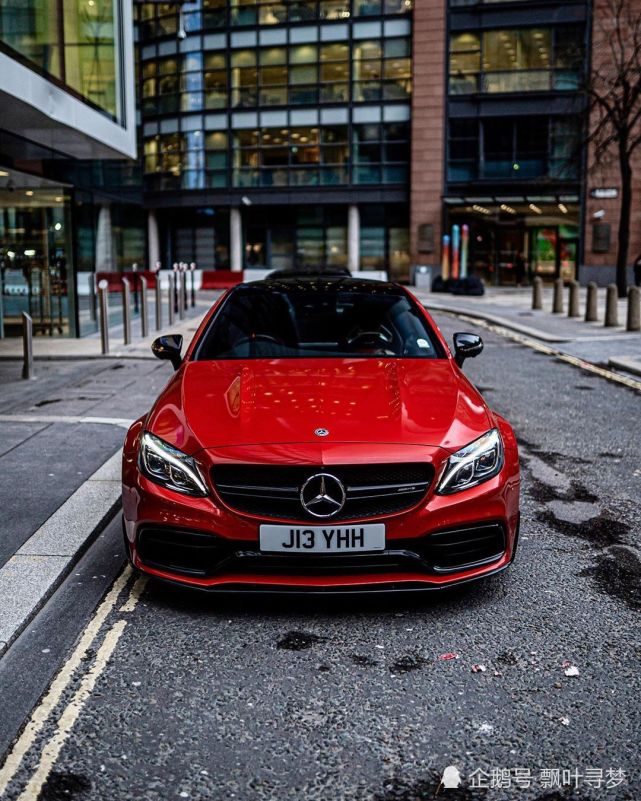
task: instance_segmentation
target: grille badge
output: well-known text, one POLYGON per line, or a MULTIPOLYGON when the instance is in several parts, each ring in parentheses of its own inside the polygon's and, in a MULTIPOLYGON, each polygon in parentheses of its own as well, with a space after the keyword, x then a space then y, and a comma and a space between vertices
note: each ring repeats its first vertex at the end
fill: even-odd
POLYGON ((325 437, 329 435, 329 430, 325 428, 317 428, 314 432, 315 435, 319 437, 325 437))
POLYGON ((331 474, 327 473, 321 473, 310 476, 303 484, 300 491, 300 501, 304 510, 315 517, 322 518, 332 517, 342 510, 346 500, 345 488, 340 480, 331 474))

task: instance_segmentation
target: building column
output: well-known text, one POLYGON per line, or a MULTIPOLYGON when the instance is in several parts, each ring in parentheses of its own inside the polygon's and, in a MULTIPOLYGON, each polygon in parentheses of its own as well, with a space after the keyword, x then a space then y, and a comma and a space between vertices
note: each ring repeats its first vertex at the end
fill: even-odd
POLYGON ((350 272, 357 272, 360 268, 360 214, 358 206, 354 204, 348 207, 348 235, 347 233, 348 244, 347 265, 350 272))
POLYGON ((239 272, 243 270, 242 247, 242 226, 241 213, 239 208, 230 208, 230 262, 231 270, 239 272))
POLYGON ((100 207, 97 224, 95 248, 95 272, 111 272, 115 271, 111 214, 111 210, 109 204, 105 204, 100 207))
POLYGON ((160 250, 158 224, 155 210, 151 209, 147 213, 147 233, 148 255, 148 269, 155 271, 156 265, 160 260, 160 250))

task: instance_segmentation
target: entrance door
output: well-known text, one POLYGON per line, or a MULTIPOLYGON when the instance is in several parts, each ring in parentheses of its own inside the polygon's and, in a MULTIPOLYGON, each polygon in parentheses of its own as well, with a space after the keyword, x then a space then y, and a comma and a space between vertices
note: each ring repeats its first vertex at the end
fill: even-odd
POLYGON ((524 240, 524 233, 522 229, 514 227, 506 227, 498 226, 496 232, 496 261, 497 267, 496 280, 499 285, 508 285, 517 283, 516 267, 517 254, 523 254, 524 240))

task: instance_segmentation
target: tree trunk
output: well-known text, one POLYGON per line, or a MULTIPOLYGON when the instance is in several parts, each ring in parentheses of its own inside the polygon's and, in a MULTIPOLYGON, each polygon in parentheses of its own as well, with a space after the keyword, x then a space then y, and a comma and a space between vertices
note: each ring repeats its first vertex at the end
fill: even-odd
POLYGON ((627 153, 627 143, 619 143, 619 156, 621 179, 621 200, 618 231, 618 243, 616 269, 616 281, 619 298, 625 298, 627 291, 627 268, 630 234, 632 182, 632 172, 629 157, 627 153))

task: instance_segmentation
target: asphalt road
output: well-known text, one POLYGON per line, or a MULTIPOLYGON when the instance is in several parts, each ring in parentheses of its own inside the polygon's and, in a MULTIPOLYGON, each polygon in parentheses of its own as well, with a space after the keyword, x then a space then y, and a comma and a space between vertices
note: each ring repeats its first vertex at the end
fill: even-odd
MULTIPOLYGON (((3 797, 9 799, 163 799, 406 801, 433 798, 445 767, 455 767, 466 789, 441 791, 446 799, 532 800, 583 799, 635 800, 641 797, 639 745, 641 741, 638 612, 640 605, 639 499, 641 495, 640 425, 641 395, 481 330, 487 350, 465 370, 493 406, 513 423, 523 448, 523 518, 520 551, 512 570, 486 582, 443 594, 367 598, 223 599, 135 583, 126 575, 98 609, 98 622, 79 608, 75 634, 95 625, 98 634, 86 649, 52 648, 69 682, 42 704, 33 727, 18 742, 10 771, 0 775, 13 777, 3 797), (499 786, 471 790, 470 775, 480 770, 477 780, 499 786), (556 771, 573 786, 555 787, 556 771)), ((463 326, 445 315, 438 320, 447 336, 463 326)), ((47 630, 37 619, 31 629, 45 651, 47 630)), ((51 643, 60 637, 49 620, 51 643)), ((117 543, 117 524, 107 530, 117 543)))

